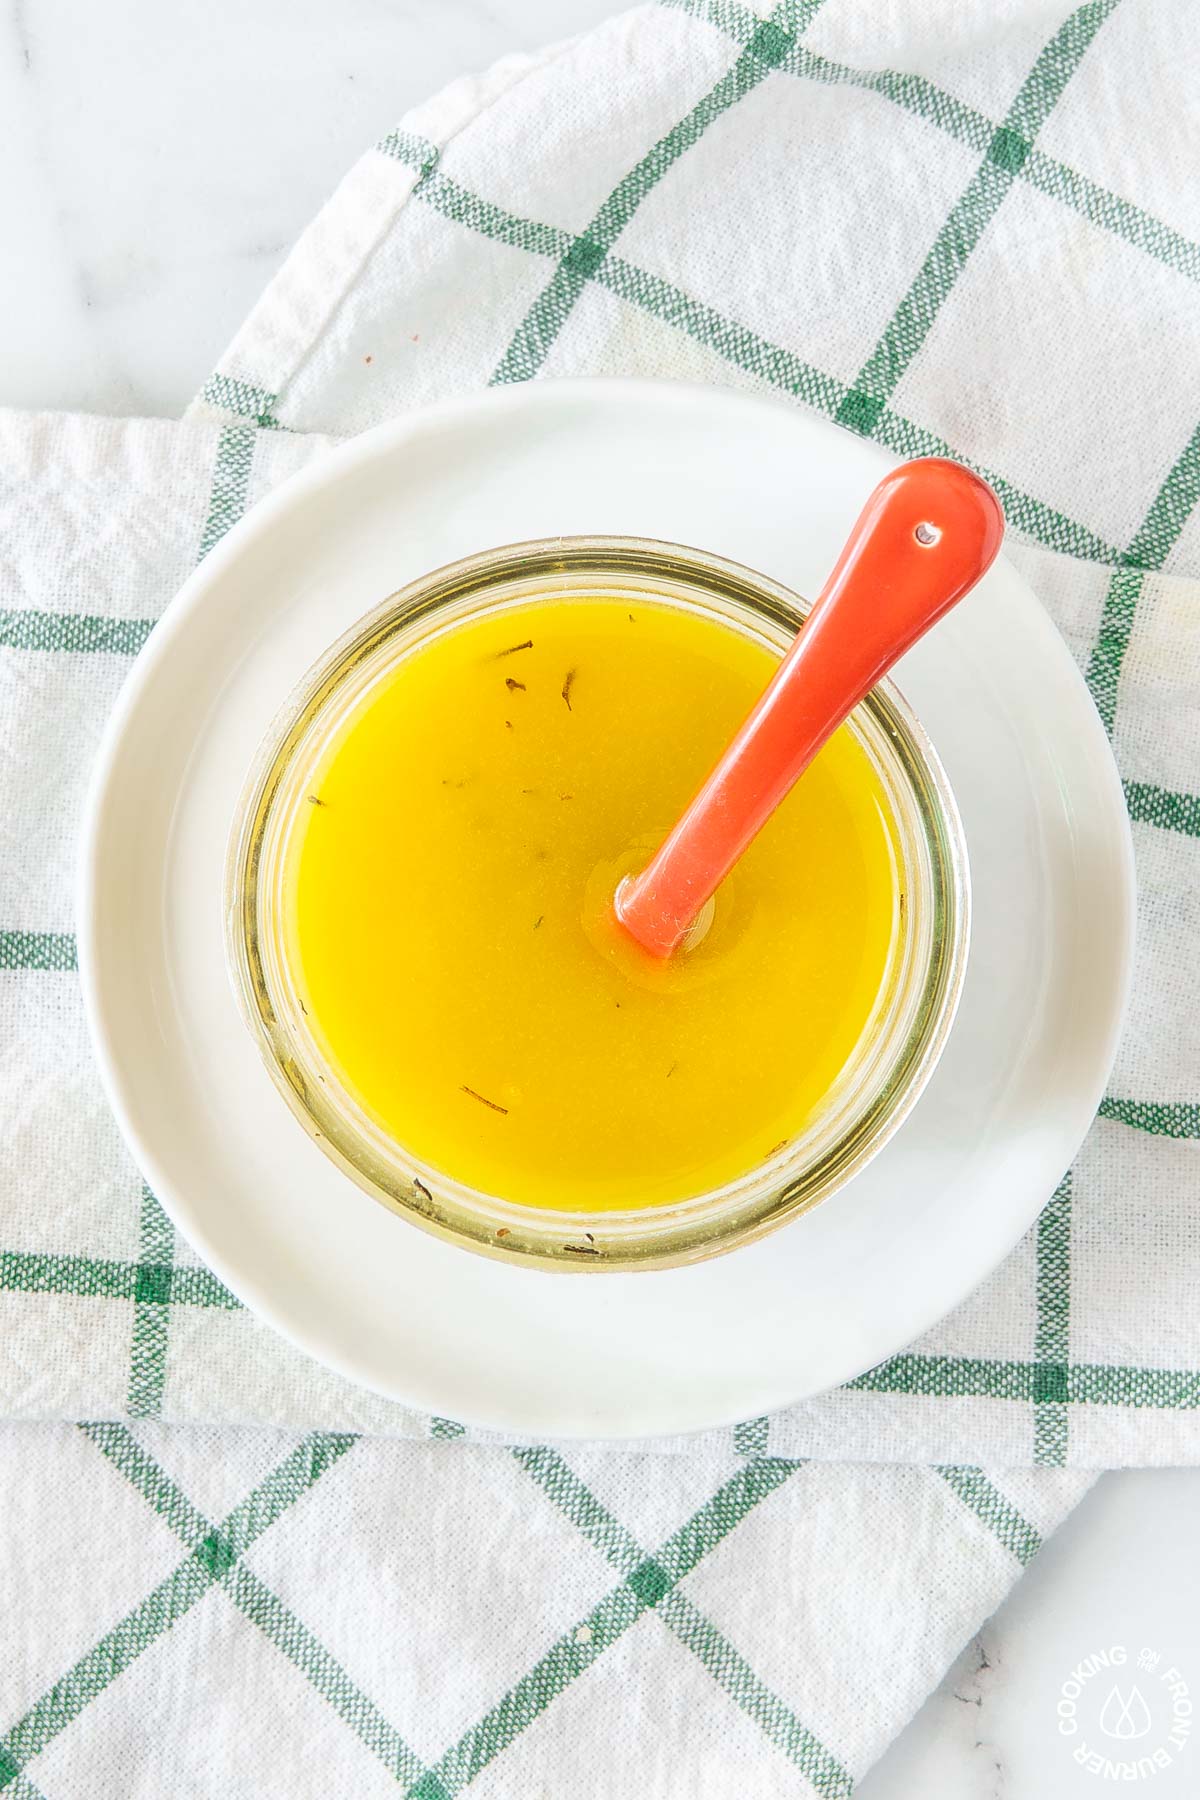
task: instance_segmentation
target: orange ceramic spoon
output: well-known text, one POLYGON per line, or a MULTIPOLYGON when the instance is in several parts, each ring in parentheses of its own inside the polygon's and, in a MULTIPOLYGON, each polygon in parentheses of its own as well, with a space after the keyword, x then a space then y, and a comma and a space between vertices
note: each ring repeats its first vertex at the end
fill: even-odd
POLYGON ((618 920, 648 951, 664 959, 677 947, 720 883, 838 725, 905 652, 976 584, 998 552, 1005 523, 1000 505, 990 486, 956 462, 928 457, 900 466, 876 486, 792 648, 720 761, 645 869, 620 883, 614 902, 618 920))

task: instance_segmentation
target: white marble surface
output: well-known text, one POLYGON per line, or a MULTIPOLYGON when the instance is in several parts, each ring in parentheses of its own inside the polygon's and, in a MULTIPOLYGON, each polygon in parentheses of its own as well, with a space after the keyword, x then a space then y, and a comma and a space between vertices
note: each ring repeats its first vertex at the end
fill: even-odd
POLYGON ((998 1613, 985 1625, 926 1705, 855 1791, 859 1800, 1096 1800, 1104 1793, 1151 1794, 1159 1800, 1195 1800, 1200 1793, 1200 1721, 1183 1749, 1173 1748, 1163 1727, 1171 1719, 1162 1676, 1173 1666, 1187 1683, 1190 1702, 1200 1708, 1200 1470, 1154 1470, 1105 1474, 1038 1556, 998 1613), (1104 1701, 1116 1684, 1126 1699, 1133 1685, 1144 1691, 1152 1728, 1133 1743, 1109 1738, 1100 1729, 1104 1701), (1131 1781, 1117 1781, 1073 1762, 1072 1751, 1082 1741, 1118 1762, 1163 1744, 1170 1765, 1131 1781), (1075 1700, 1074 1736, 1062 1733, 1057 1708, 1080 1660, 1119 1645, 1128 1651, 1127 1665, 1096 1670, 1075 1700), (1136 1667, 1143 1649, 1161 1658, 1151 1672, 1136 1667))
MULTIPOLYGON (((185 406, 297 234, 359 151, 389 128, 406 108, 454 76, 498 57, 584 28, 612 9, 608 0, 251 0, 108 0, 10 0, 0 20, 0 221, 9 276, 0 286, 0 404, 172 416, 185 406)), ((1155 1650, 1182 1673, 1200 1693, 1200 1480, 1200 1472, 1126 1473, 1103 1478, 859 1790, 863 1800, 1068 1800, 1103 1793, 1114 1784, 1074 1764, 1054 1713, 1062 1685, 1082 1656, 1117 1643, 1155 1650)), ((1169 1800, 1200 1794, 1200 1743, 1193 1743, 1146 1784, 1169 1800)))
POLYGON ((356 157, 414 104, 458 75, 487 66, 509 50, 532 48, 587 28, 616 9, 610 0, 172 0, 7 0, 0 12, 0 239, 5 245, 6 278, 0 282, 0 404, 157 416, 177 415, 198 388, 294 240, 356 157))

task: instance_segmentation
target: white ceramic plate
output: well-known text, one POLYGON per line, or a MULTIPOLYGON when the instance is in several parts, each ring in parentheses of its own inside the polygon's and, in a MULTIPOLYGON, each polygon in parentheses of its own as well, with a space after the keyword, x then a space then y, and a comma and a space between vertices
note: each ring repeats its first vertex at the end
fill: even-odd
POLYGON ((1063 1174, 1092 1120, 1111 1064, 1129 979, 1133 904, 1131 845, 1119 783, 1099 720, 1067 651, 1024 582, 1001 560, 972 597, 902 662, 896 677, 942 754, 966 823, 974 888, 973 942, 962 1006, 941 1065, 909 1121, 869 1168, 837 1196, 766 1240, 687 1270, 592 1277, 527 1271, 475 1256, 417 1230, 362 1194, 313 1146, 274 1088, 237 1013, 222 958, 222 870, 233 807, 265 728, 310 664, 351 622, 419 573, 481 548, 562 533, 638 534, 705 547, 815 594, 870 488, 892 461, 874 447, 779 403, 679 384, 562 382, 513 387, 436 408, 364 435, 285 484, 219 544, 165 614, 125 687, 99 761, 84 857, 79 953, 89 1016, 110 1099, 138 1162, 173 1219, 231 1289, 299 1346, 356 1382, 437 1413, 530 1436, 633 1436, 700 1429, 771 1410, 849 1378, 904 1346, 969 1293, 1022 1235, 1063 1174))

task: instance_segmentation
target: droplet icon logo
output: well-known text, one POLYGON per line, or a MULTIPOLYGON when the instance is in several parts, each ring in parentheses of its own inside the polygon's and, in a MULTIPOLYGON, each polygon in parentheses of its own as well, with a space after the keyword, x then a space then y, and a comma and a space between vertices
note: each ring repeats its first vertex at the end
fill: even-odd
POLYGON ((1153 1721, 1147 1704, 1136 1684, 1125 1697, 1115 1683, 1104 1702, 1099 1721, 1099 1730, 1109 1738, 1126 1741, 1140 1739, 1150 1732, 1153 1721))

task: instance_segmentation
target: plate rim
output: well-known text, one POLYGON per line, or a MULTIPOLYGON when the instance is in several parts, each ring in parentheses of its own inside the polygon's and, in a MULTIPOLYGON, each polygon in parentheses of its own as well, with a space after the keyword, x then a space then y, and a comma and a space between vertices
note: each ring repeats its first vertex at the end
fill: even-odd
MULTIPOLYGON (((76 931, 80 985, 89 1038, 105 1097, 131 1155, 171 1219, 230 1291, 257 1317, 311 1359, 355 1385, 426 1415, 432 1410, 428 1398, 414 1398, 403 1379, 386 1386, 367 1375, 349 1358, 314 1345, 280 1310, 258 1276, 230 1267, 136 1123, 127 1096, 129 1083, 101 997, 98 891, 105 852, 105 817, 112 803, 120 746, 175 639, 244 554, 310 493, 350 480, 355 470, 438 428, 460 428, 476 416, 585 403, 598 395, 638 404, 727 406, 789 417, 833 441, 844 437, 835 426, 771 395, 698 383, 625 377, 587 377, 532 382, 452 396, 382 423, 318 456, 254 503, 193 570, 168 604, 129 671, 103 727, 88 782, 80 831, 76 889, 76 931)), ((1091 1127, 1113 1065, 1130 1002, 1136 925, 1136 884, 1132 833, 1115 758, 1083 677, 1038 596, 1001 550, 1000 560, 1014 577, 1028 621, 1051 644, 1064 678, 1070 677, 1089 717, 1087 760, 1111 799, 1105 822, 1116 865, 1113 891, 1114 995, 1103 1043, 1097 1045, 1090 1111, 1067 1161, 1068 1168, 1091 1127)), ((630 1441, 727 1427, 748 1414, 746 1404, 733 1411, 708 1413, 699 1421, 603 1432, 607 1441, 630 1441)), ((1032 1211, 981 1274, 974 1269, 949 1302, 936 1298, 916 1336, 929 1329, 960 1304, 1000 1265, 1038 1214, 1032 1211)), ((475 1417, 456 1400, 453 1415, 484 1430, 527 1436, 529 1424, 503 1407, 475 1417)), ((830 1391, 904 1348, 901 1343, 778 1404, 788 1406, 830 1391)), ((552 1435, 564 1439, 595 1439, 595 1429, 582 1420, 555 1425, 552 1435)), ((904 460, 864 440, 883 470, 904 460)), ((631 1277, 642 1283, 670 1278, 674 1270, 646 1270, 631 1277)))

